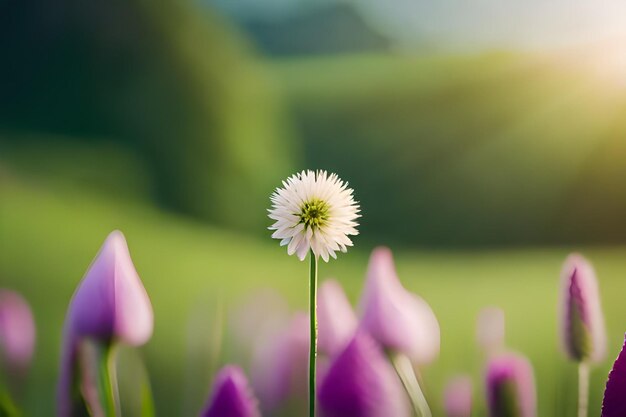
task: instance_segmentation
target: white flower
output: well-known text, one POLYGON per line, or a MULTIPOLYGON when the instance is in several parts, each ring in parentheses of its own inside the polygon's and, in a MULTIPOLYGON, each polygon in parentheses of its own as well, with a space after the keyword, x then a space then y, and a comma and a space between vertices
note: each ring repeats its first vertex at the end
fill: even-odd
POLYGON ((316 257, 320 257, 327 262, 330 256, 336 259, 336 251, 347 252, 347 247, 353 245, 348 235, 358 235, 356 228, 360 210, 353 197, 353 190, 334 174, 328 175, 326 171, 315 172, 308 170, 294 175, 283 182, 283 188, 277 188, 271 196, 272 207, 269 211, 269 217, 276 222, 268 229, 275 230, 271 237, 281 240, 281 246, 287 245, 288 255, 296 254, 300 260, 304 260, 310 248, 316 257))

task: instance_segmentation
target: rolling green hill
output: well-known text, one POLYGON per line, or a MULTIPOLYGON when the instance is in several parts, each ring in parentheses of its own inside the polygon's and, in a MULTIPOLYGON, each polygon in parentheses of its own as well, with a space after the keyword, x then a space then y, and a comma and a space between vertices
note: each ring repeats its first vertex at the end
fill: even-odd
POLYGON ((620 178, 625 178, 626 90, 589 70, 590 55, 544 55, 503 52, 461 56, 439 55, 417 56, 385 54, 275 60, 272 67, 289 103, 304 146, 308 166, 336 170, 356 188, 366 216, 363 229, 379 239, 419 246, 481 246, 593 242, 623 242, 626 234, 626 191, 620 178))

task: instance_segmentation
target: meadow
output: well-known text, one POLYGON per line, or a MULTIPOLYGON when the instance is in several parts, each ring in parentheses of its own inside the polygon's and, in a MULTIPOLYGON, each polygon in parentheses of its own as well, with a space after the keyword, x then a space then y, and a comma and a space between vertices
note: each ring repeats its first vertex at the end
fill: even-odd
POLYGON ((597 73, 591 51, 525 52, 509 49, 457 53, 441 49, 348 51, 277 56, 265 55, 251 34, 209 6, 167 0, 153 4, 141 1, 106 3, 96 12, 87 3, 59 2, 59 22, 48 22, 48 4, 44 1, 7 6, 14 19, 0 30, 9 40, 0 53, 10 65, 0 67, 0 79, 12 81, 0 100, 0 286, 20 291, 33 307, 38 332, 37 349, 24 400, 25 416, 52 416, 64 317, 71 296, 107 235, 116 228, 124 232, 139 274, 151 298, 155 315, 154 336, 141 350, 151 378, 158 416, 196 416, 207 396, 215 369, 233 360, 247 368, 250 361, 231 340, 231 319, 246 310, 249 299, 269 289, 282 294, 293 311, 306 309, 308 298, 307 264, 287 256, 267 230, 269 195, 282 179, 301 169, 326 169, 349 181, 364 212, 354 249, 320 268, 320 278, 336 277, 357 309, 370 251, 380 244, 393 249, 401 282, 429 302, 441 325, 440 359, 421 370, 425 391, 435 416, 442 416, 442 391, 450 376, 468 372, 475 382, 475 416, 486 416, 483 394, 484 356, 476 344, 475 323, 481 308, 496 305, 506 312, 506 346, 527 355, 535 368, 539 417, 572 416, 576 409, 576 365, 566 361, 558 345, 558 297, 561 266, 569 252, 582 252, 596 267, 608 330, 608 357, 592 371, 589 415, 598 415, 607 374, 626 332, 626 221, 626 163, 626 91, 617 80, 597 73), (110 17, 121 16, 119 30, 111 30, 110 17))
MULTIPOLYGON (((27 415, 48 415, 53 406, 53 389, 57 373, 62 322, 72 293, 108 232, 117 228, 126 234, 134 261, 150 296, 155 310, 155 329, 153 338, 143 349, 152 381, 159 415, 193 415, 201 405, 210 383, 208 349, 205 357, 192 357, 197 363, 189 363, 189 323, 195 313, 195 332, 205 332, 216 325, 215 300, 219 298, 227 310, 241 304, 242 297, 264 288, 274 288, 284 295, 294 309, 305 309, 307 297, 306 265, 286 255, 270 238, 253 238, 212 227, 156 208, 139 199, 121 199, 77 186, 56 186, 34 178, 21 178, 5 170, 0 178, 0 272, 2 286, 20 290, 32 304, 38 327, 37 352, 28 392, 27 415), (189 367, 208 369, 190 381, 189 367)), ((570 415, 575 408, 575 367, 564 360, 558 349, 557 334, 557 298, 559 273, 563 259, 573 248, 452 251, 396 250, 398 272, 404 285, 427 300, 437 315, 441 326, 442 344, 440 359, 422 371, 426 389, 436 416, 441 414, 441 392, 447 378, 458 372, 468 372, 474 376, 477 399, 481 391, 482 358, 475 342, 475 319, 480 308, 489 305, 501 306, 506 313, 508 346, 528 355, 535 369, 539 399, 539 416, 570 415)), ((621 344, 626 314, 623 298, 626 293, 626 248, 579 248, 597 267, 609 334, 609 353, 607 358, 592 374, 590 410, 598 410, 608 369, 621 344)), ((320 277, 337 277, 344 286, 351 300, 357 302, 364 276, 369 248, 356 239, 356 248, 334 262, 321 265, 320 277)), ((221 360, 232 359, 227 347, 221 360)), ((479 401, 478 416, 484 411, 479 401)))

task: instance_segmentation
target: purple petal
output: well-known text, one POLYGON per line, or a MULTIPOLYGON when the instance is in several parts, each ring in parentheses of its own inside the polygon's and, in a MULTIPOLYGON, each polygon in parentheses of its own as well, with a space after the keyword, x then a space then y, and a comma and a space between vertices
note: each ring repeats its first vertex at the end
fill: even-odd
POLYGON ((18 293, 8 290, 0 289, 0 360, 3 364, 9 373, 18 375, 24 373, 30 364, 34 350, 36 333, 34 321, 29 305, 18 293))
POLYGON ((262 412, 273 412, 285 404, 290 397, 305 397, 307 392, 308 361, 309 347, 309 319, 306 313, 296 313, 286 327, 277 333, 267 335, 266 339, 259 342, 255 348, 253 359, 251 375, 252 385, 260 401, 262 412))
POLYGON ((372 338, 364 332, 357 332, 343 352, 339 354, 331 364, 326 376, 322 382, 318 394, 319 406, 322 417, 406 417, 410 415, 407 399, 399 379, 380 348, 372 338))
POLYGON ((326 280, 319 288, 318 308, 319 334, 318 346, 320 352, 332 356, 341 351, 353 336, 357 326, 357 318, 340 284, 334 280, 326 280))
POLYGON ((378 248, 373 251, 370 259, 365 286, 360 305, 362 313, 361 326, 377 340, 385 348, 403 353, 419 364, 423 364, 431 362, 438 356, 440 347, 440 331, 438 322, 430 306, 422 299, 416 295, 407 291, 400 282, 396 273, 391 251, 386 248, 378 248))
POLYGON ((626 334, 625 337, 625 342, 609 374, 606 385, 602 407, 602 417, 621 417, 626 416, 626 334))
POLYGON ((536 396, 532 366, 528 360, 521 355, 509 353, 491 359, 488 365, 486 379, 486 393, 490 417, 508 417, 512 416, 527 417, 536 417, 536 396))
POLYGON ((578 361, 590 360, 594 362, 600 362, 606 355, 606 335, 597 282, 593 268, 587 260, 578 254, 574 254, 569 256, 564 265, 561 277, 561 340, 564 350, 571 359, 578 361))
POLYGON ((235 366, 226 366, 219 372, 213 385, 211 398, 206 408, 201 414, 202 417, 260 417, 260 413, 258 409, 257 402, 252 393, 245 375, 241 369, 235 366))
POLYGON ((444 395, 444 407, 447 417, 470 417, 472 410, 472 383, 470 378, 466 376, 457 376, 449 381, 446 387, 444 395))
POLYGON ((90 337, 107 342, 113 339, 135 346, 144 344, 151 337, 153 326, 153 313, 151 303, 132 262, 126 241, 122 233, 114 230, 107 238, 74 295, 70 306, 68 320, 75 334, 81 337, 90 337))

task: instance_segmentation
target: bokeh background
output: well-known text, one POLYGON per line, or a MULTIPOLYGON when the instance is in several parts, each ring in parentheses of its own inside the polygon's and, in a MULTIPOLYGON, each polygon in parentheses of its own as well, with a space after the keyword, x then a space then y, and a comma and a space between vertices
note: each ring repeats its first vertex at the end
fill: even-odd
POLYGON ((575 370, 558 352, 556 315, 559 271, 567 252, 581 250, 597 266, 609 331, 609 358, 592 374, 591 407, 598 411, 606 375, 626 329, 626 186, 626 4, 618 0, 592 1, 412 0, 153 0, 71 1, 33 0, 0 4, 0 285, 20 290, 33 305, 39 332, 37 355, 26 394, 27 416, 50 416, 53 406, 62 321, 72 292, 109 231, 122 229, 156 310, 155 337, 143 350, 154 387, 159 415, 195 415, 209 388, 212 367, 231 358, 228 348, 216 359, 189 349, 218 325, 217 305, 227 312, 243 306, 241 300, 267 287, 278 290, 295 310, 306 307, 306 267, 269 239, 268 196, 283 178, 303 168, 327 168, 349 181, 362 205, 363 219, 354 250, 321 269, 321 275, 337 277, 357 303, 370 248, 384 243, 395 250, 401 280, 430 303, 442 324, 441 359, 422 371, 435 413, 440 412, 440 393, 447 378, 457 372, 473 373, 480 394, 482 366, 473 331, 476 314, 485 305, 501 306, 507 314, 507 344, 528 354, 536 369, 541 416, 570 415, 575 406, 575 370))

